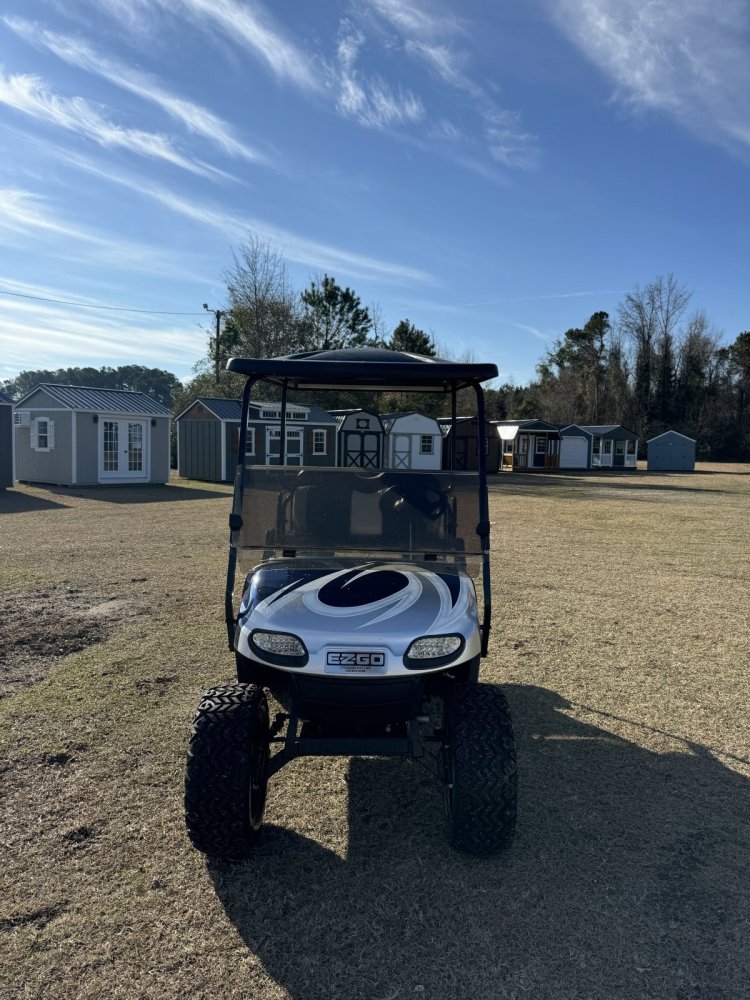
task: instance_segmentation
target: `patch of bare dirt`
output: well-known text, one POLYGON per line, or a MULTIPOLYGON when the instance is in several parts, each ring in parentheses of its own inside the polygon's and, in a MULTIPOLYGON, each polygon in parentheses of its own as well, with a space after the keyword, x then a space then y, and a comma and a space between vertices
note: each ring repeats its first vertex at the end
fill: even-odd
POLYGON ((91 595, 77 588, 66 587, 40 591, 0 594, 0 698, 8 697, 18 690, 42 679, 62 658, 103 640, 128 613, 128 603, 120 599, 102 600, 101 595, 91 595))

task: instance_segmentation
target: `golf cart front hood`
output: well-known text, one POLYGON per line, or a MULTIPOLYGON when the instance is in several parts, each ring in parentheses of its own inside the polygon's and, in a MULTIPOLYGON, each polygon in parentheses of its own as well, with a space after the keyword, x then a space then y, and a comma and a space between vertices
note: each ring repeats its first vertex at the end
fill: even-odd
POLYGON ((413 640, 422 636, 457 634, 465 639, 465 647, 456 662, 462 662, 480 653, 476 598, 473 582, 463 573, 436 572, 417 565, 398 563, 380 563, 302 574, 269 594, 257 577, 275 572, 269 568, 261 568, 251 579, 240 609, 236 640, 237 650, 250 657, 249 635, 256 630, 292 634, 303 642, 310 657, 304 673, 330 673, 328 651, 375 649, 387 651, 388 674, 405 672, 404 655, 413 640))

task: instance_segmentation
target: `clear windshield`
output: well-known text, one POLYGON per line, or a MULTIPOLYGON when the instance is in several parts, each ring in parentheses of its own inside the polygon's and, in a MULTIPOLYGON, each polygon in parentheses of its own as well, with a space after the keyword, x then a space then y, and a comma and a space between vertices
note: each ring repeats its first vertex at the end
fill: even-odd
POLYGON ((261 550, 260 559, 288 556, 307 558, 354 554, 406 558, 422 561, 464 561, 481 554, 481 542, 477 532, 480 515, 477 474, 446 471, 402 471, 347 468, 271 466, 251 466, 244 470, 242 527, 233 533, 232 544, 241 549, 261 550))

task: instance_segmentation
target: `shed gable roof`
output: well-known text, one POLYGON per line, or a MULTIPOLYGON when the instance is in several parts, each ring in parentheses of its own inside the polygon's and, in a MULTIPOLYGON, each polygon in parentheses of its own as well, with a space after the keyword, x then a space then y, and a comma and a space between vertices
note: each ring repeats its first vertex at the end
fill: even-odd
POLYGON ((581 437, 589 439, 593 436, 591 431, 577 424, 569 424, 561 427, 560 430, 561 436, 572 437, 581 437))
MULTIPOLYGON (((199 403, 220 420, 240 423, 243 403, 238 399, 231 399, 220 397, 211 397, 199 396, 177 416, 177 420, 184 416, 195 404, 199 403)), ((336 419, 316 404, 303 404, 287 403, 287 419, 289 420, 289 412, 297 408, 306 411, 307 415, 306 424, 319 424, 336 425, 336 419)), ((271 410, 280 411, 280 402, 255 401, 250 400, 248 421, 259 421, 268 422, 269 418, 265 418, 261 415, 263 410, 271 410)))
POLYGON ((511 420, 494 420, 490 422, 496 426, 518 427, 524 430, 557 430, 558 426, 538 418, 522 418, 511 420))
POLYGON ((651 444, 663 438, 678 437, 693 444, 696 444, 696 439, 691 438, 688 436, 674 430, 668 430, 650 439, 648 439, 647 444, 651 444))
POLYGON ((639 435, 620 424, 614 425, 579 425, 585 430, 592 434, 595 438, 601 438, 605 437, 619 440, 628 439, 637 440, 639 435))
POLYGON ((50 383, 40 383, 27 393, 15 406, 20 407, 41 388, 65 409, 119 413, 129 413, 135 415, 164 416, 171 417, 171 411, 142 392, 61 385, 50 383))
POLYGON ((0 390, 0 405, 8 405, 15 406, 14 401, 7 395, 0 390))
POLYGON ((239 422, 241 414, 241 401, 234 399, 230 399, 219 397, 212 397, 200 396, 195 399, 183 410, 177 415, 176 419, 179 419, 187 413, 197 402, 220 420, 235 420, 239 422))
POLYGON ((383 414, 381 419, 386 432, 390 432, 396 423, 408 417, 417 417, 424 421, 437 425, 437 420, 419 412, 414 410, 395 413, 383 414))

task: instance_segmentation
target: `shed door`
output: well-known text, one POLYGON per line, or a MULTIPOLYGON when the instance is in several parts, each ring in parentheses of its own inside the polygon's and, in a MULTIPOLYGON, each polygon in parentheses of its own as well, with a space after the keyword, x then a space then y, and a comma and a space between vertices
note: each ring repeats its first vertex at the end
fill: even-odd
POLYGON ((379 443, 379 434, 372 432, 346 431, 345 443, 344 467, 378 468, 380 464, 379 443))
MULTIPOLYGON (((286 427, 286 465, 302 465, 303 435, 303 430, 286 427)), ((267 428, 266 451, 266 464, 278 464, 280 456, 280 439, 281 435, 280 428, 267 428)))
MULTIPOLYGON (((469 471, 469 452, 469 436, 454 436, 455 448, 454 466, 457 471, 469 471)), ((476 452, 476 441, 474 438, 474 452, 476 452)), ((449 447, 447 438, 445 446, 449 447)))
POLYGON ((392 447, 392 468, 397 469, 402 468, 407 469, 411 468, 411 434, 395 434, 393 438, 392 447))
POLYGON ((585 469, 588 464, 588 445, 586 439, 579 437, 566 437, 562 439, 560 455, 560 468, 576 468, 585 469))
POLYGON ((99 480, 138 480, 147 478, 148 420, 100 418, 99 425, 99 480))

